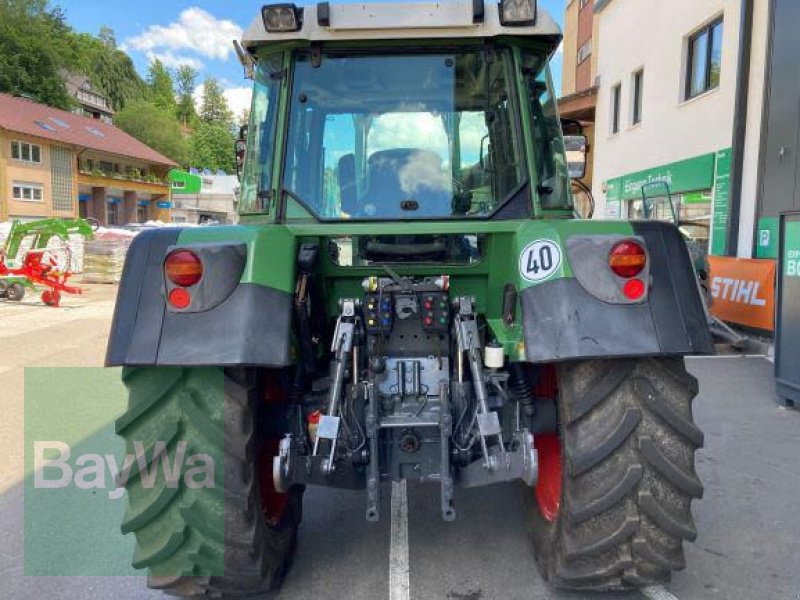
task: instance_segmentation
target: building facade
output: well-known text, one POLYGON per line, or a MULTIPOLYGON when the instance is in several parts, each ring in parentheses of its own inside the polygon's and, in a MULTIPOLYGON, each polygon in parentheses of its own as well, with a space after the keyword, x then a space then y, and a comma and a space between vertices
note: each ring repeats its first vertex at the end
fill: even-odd
POLYGON ((758 179, 770 18, 768 0, 676 0, 668 3, 655 0, 597 0, 594 8, 602 52, 598 57, 593 191, 599 218, 670 218, 674 205, 675 218, 683 224, 686 233, 713 255, 733 254, 748 258, 756 254, 753 244, 759 186, 758 179))
MULTIPOLYGON (((588 141, 586 174, 582 181, 585 186, 591 189, 593 180, 595 110, 597 101, 597 74, 599 50, 599 16, 594 12, 595 0, 567 0, 564 18, 563 62, 561 96, 559 100, 559 113, 565 124, 565 134, 584 134, 588 141)), ((587 215, 588 196, 575 188, 575 199, 581 213, 587 215)))
POLYGON ((236 207, 235 203, 239 182, 236 176, 216 174, 216 175, 193 173, 177 170, 171 170, 169 176, 172 199, 172 222, 201 225, 208 224, 230 224, 236 222, 236 207))
POLYGON ((66 218, 79 216, 97 219, 103 225, 121 225, 152 220, 170 221, 169 188, 166 175, 175 163, 122 131, 104 122, 46 106, 26 99, 0 94, 0 221, 11 219, 25 220, 54 217, 66 218))

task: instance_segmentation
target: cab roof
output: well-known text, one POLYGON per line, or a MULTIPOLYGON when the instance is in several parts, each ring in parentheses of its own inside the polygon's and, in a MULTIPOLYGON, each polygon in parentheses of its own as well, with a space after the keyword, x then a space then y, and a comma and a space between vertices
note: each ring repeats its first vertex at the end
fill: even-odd
POLYGON ((260 13, 244 34, 242 45, 249 50, 269 43, 292 41, 327 42, 332 41, 491 38, 502 36, 546 37, 552 42, 562 39, 560 28, 546 11, 538 10, 533 24, 515 25, 501 23, 499 3, 491 1, 485 3, 481 0, 460 0, 452 2, 401 3, 369 3, 335 4, 323 2, 298 8, 302 13, 300 30, 288 32, 267 32, 260 13), (475 15, 482 11, 482 18, 475 15))

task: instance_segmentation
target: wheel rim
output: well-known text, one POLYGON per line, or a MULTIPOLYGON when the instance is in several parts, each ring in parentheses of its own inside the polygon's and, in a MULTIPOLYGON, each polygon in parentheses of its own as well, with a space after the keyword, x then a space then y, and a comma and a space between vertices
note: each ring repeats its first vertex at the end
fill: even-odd
POLYGON ((535 488, 535 492, 541 514, 548 521, 552 522, 556 520, 560 509, 562 481, 562 465, 561 446, 558 434, 554 433, 548 433, 534 436, 534 443, 538 456, 538 481, 535 488))
MULTIPOLYGON (((560 508, 562 488, 562 449, 558 432, 551 432, 534 435, 534 446, 537 451, 538 463, 538 479, 535 492, 540 512, 547 521, 552 522, 557 519, 560 508)), ((543 365, 534 388, 535 398, 556 399, 558 395, 557 371, 553 365, 543 365)))
MULTIPOLYGON (((289 503, 289 493, 280 493, 275 489, 273 475, 273 457, 278 455, 280 437, 268 436, 263 441, 258 459, 258 467, 262 510, 269 525, 276 527, 282 522, 289 503)), ((274 373, 268 373, 266 377, 264 400, 266 404, 280 404, 285 402, 286 396, 285 389, 278 375, 274 373)))
POLYGON ((278 453, 279 440, 275 438, 268 438, 263 444, 259 460, 259 474, 262 510, 269 525, 275 527, 279 525, 283 519, 288 505, 289 493, 278 493, 274 487, 273 472, 273 459, 278 453))

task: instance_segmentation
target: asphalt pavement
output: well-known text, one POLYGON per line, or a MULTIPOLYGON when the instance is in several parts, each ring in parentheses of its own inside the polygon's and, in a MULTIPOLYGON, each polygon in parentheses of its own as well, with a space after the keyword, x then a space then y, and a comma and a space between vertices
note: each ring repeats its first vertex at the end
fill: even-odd
MULTIPOLYGON (((382 520, 376 524, 366 523, 364 494, 311 488, 307 491, 296 561, 280 592, 268 596, 268 600, 380 600, 538 600, 587 598, 586 594, 555 592, 539 577, 525 529, 520 485, 508 485, 457 491, 457 521, 447 524, 440 519, 437 488, 410 483, 406 487, 385 485, 382 490, 382 520)), ((772 390, 772 364, 763 358, 723 357, 688 360, 689 369, 700 379, 701 392, 695 403, 696 420, 705 433, 705 446, 698 455, 698 472, 705 485, 705 497, 694 504, 699 540, 686 546, 687 569, 674 575, 671 585, 642 593, 590 595, 594 600, 657 599, 790 600, 800 598, 800 511, 795 507, 800 486, 800 413, 779 406, 772 390)), ((0 597, 16 600, 147 600, 164 597, 145 588, 143 577, 32 577, 23 575, 22 412, 23 366, 102 366, 114 292, 111 286, 93 286, 83 298, 68 298, 64 309, 50 309, 32 302, 19 306, 0 303, 0 552, 0 597)))

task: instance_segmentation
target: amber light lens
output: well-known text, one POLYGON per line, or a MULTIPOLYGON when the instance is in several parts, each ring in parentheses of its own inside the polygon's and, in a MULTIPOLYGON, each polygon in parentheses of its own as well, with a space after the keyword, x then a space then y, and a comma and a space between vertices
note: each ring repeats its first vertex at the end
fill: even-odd
POLYGON ((202 263, 197 255, 188 250, 175 250, 168 255, 165 261, 165 273, 169 280, 176 285, 183 287, 190 287, 198 283, 202 277, 203 269, 202 263))
POLYGON ((631 278, 637 276, 646 267, 647 257, 644 248, 638 243, 631 241, 626 241, 617 244, 612 248, 609 257, 609 266, 614 273, 620 277, 627 278, 631 278))

